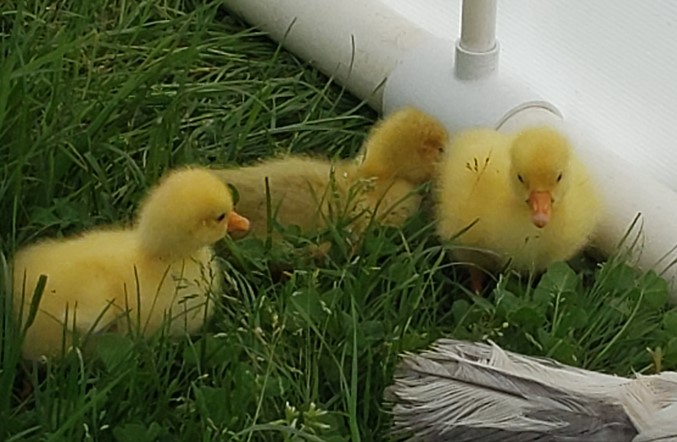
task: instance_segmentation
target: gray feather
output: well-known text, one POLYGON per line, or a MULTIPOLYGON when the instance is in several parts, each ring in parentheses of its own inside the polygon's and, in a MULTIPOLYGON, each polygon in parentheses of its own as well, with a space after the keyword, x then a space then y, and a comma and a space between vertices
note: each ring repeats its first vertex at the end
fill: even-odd
POLYGON ((677 374, 671 372, 631 379, 593 372, 563 365, 551 360, 528 357, 505 351, 494 345, 478 344, 444 339, 437 341, 432 348, 418 355, 406 354, 396 370, 394 383, 386 391, 385 399, 392 404, 393 434, 400 439, 425 442, 462 441, 560 441, 677 442, 677 374))
POLYGON ((630 441, 637 433, 622 409, 616 405, 610 405, 556 389, 546 385, 466 361, 449 362, 444 366, 434 361, 410 355, 399 368, 395 385, 387 391, 389 396, 396 404, 393 409, 395 433, 417 435, 410 440, 433 441, 512 441, 577 441, 630 441))

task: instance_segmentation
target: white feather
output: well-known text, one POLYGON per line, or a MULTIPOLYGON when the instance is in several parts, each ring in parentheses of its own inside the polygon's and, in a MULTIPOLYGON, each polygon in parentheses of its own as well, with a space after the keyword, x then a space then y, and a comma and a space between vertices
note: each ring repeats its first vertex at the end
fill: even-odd
POLYGON ((493 343, 489 345, 480 343, 475 344, 445 339, 435 343, 433 349, 438 351, 440 355, 448 355, 453 353, 455 348, 463 348, 466 355, 470 355, 469 347, 475 348, 475 355, 481 352, 483 362, 487 365, 492 367, 501 368, 507 372, 515 374, 565 389, 570 389, 577 392, 605 395, 603 394, 612 394, 615 389, 630 382, 630 379, 580 369, 564 365, 549 359, 528 357, 505 351, 493 343))
MULTIPOLYGON (((673 404, 664 408, 651 416, 651 424, 642 430, 638 436, 634 438, 632 442, 677 442, 677 425, 675 422, 677 419, 677 405, 673 404)), ((641 404, 636 403, 635 406, 641 407, 641 404)))
POLYGON ((508 440, 597 441, 611 440, 640 442, 677 440, 677 373, 671 372, 631 379, 593 372, 563 365, 551 360, 524 356, 502 350, 496 345, 442 339, 419 355, 406 354, 398 368, 394 384, 386 391, 386 399, 393 403, 394 433, 401 435, 408 434, 415 440, 432 441, 508 440))

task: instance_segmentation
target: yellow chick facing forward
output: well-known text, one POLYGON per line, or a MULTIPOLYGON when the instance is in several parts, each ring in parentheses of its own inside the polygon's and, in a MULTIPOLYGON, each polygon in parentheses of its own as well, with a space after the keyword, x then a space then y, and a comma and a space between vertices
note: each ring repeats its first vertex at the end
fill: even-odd
POLYGON ((341 217, 355 218, 351 226, 357 231, 363 228, 372 216, 380 223, 398 227, 419 208, 420 198, 416 191, 417 186, 431 179, 442 152, 448 141, 447 132, 437 120, 415 108, 405 108, 382 121, 371 130, 363 149, 363 161, 347 160, 333 163, 324 159, 294 156, 266 161, 257 165, 238 168, 214 170, 215 174, 225 182, 233 185, 239 193, 238 211, 252 221, 252 234, 259 236, 266 235, 268 228, 268 216, 265 180, 269 182, 271 217, 283 226, 295 225, 305 232, 318 230, 341 217))
POLYGON ((103 331, 127 331, 130 327, 146 335, 156 332, 168 321, 168 332, 173 335, 196 332, 214 309, 210 297, 220 286, 219 270, 210 247, 230 232, 247 230, 250 222, 233 210, 233 202, 229 189, 206 169, 186 168, 168 173, 142 202, 135 225, 128 229, 110 227, 85 233, 77 237, 60 240, 49 240, 26 247, 17 253, 13 262, 13 292, 15 309, 25 323, 28 316, 32 297, 40 275, 47 275, 47 280, 34 321, 27 331, 23 344, 23 356, 28 359, 59 355, 64 345, 71 346, 73 330, 82 336, 103 331))
POLYGON ((438 234, 444 240, 454 239, 453 253, 457 259, 471 264, 472 289, 480 293, 482 286, 482 269, 497 271, 508 265, 521 272, 541 271, 553 262, 571 258, 588 243, 600 219, 601 207, 596 189, 584 166, 576 156, 568 140, 556 130, 545 127, 532 127, 510 136, 490 129, 472 129, 459 134, 448 150, 440 167, 436 192, 436 213, 438 234))

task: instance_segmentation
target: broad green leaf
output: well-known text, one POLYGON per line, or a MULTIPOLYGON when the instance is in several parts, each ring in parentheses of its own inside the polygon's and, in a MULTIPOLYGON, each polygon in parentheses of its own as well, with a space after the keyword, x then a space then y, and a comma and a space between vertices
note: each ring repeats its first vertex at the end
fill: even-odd
POLYGON ((113 429, 113 435, 118 442, 153 442, 157 441, 159 436, 164 432, 161 426, 155 422, 154 422, 149 426, 137 423, 129 423, 118 426, 113 429))
POLYGON ((643 293, 647 308, 656 309, 665 305, 668 299, 668 289, 667 282, 662 278, 658 276, 655 272, 652 271, 648 273, 640 280, 643 293))
POLYGON ((454 318, 457 323, 460 323, 471 308, 469 302, 464 299, 458 299, 452 304, 451 311, 454 318))
POLYGON ((525 306, 518 309, 508 316, 509 322, 518 328, 525 328, 529 330, 532 330, 540 326, 544 323, 546 318, 542 313, 531 307, 525 306))
POLYGON ((495 291, 496 308, 499 313, 500 311, 503 316, 508 316, 514 312, 522 307, 523 301, 517 297, 512 293, 506 290, 495 291))
POLYGON ((294 310, 303 320, 308 322, 308 324, 316 324, 320 322, 325 318, 327 314, 323 308, 319 294, 315 289, 303 288, 293 293, 290 298, 290 303, 294 310))
POLYGON ((674 336, 677 336, 677 310, 671 310, 665 314, 662 321, 663 327, 667 332, 674 336))
POLYGON ((578 285, 579 279, 578 277, 568 264, 564 262, 554 262, 543 275, 536 289, 550 293, 562 293, 575 291, 578 285))
POLYGON ((93 335, 88 338, 93 340, 95 345, 95 351, 98 356, 103 362, 108 372, 115 372, 122 366, 127 366, 134 358, 134 342, 127 336, 117 333, 106 333, 108 334, 93 335))

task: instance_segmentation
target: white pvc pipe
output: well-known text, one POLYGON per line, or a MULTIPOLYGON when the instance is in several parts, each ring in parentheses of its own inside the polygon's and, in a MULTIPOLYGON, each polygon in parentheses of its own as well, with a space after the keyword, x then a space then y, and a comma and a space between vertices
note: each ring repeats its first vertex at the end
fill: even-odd
MULTIPOLYGON (((556 125, 558 111, 541 92, 521 78, 521 66, 510 65, 510 60, 502 60, 500 72, 489 62, 485 73, 481 72, 482 64, 469 69, 465 78, 458 73, 459 51, 452 55, 453 40, 433 37, 431 33, 417 27, 377 0, 226 0, 226 5, 251 23, 270 33, 274 38, 327 74, 332 75, 358 97, 366 99, 373 108, 387 114, 404 105, 414 105, 440 118, 452 132, 472 126, 494 126, 503 121, 503 129, 524 124, 537 116, 556 125), (387 77, 384 89, 374 94, 376 88, 387 77), (295 26, 284 36, 293 21, 295 26)), ((594 137, 594 121, 584 121, 582 115, 568 114, 562 127, 569 134, 581 156, 585 159, 606 200, 606 211, 598 244, 606 252, 613 251, 638 213, 642 214, 644 238, 643 247, 637 257, 639 267, 646 269, 677 259, 677 253, 673 248, 677 243, 677 194, 648 176, 639 174, 609 148, 615 140, 609 139, 599 140, 594 137)), ((665 270, 663 275, 671 284, 673 301, 677 301, 677 266, 665 270)), ((493 52, 497 55, 497 43, 493 52)))
POLYGON ((463 0, 462 7, 461 33, 460 46, 465 50, 471 52, 480 53, 489 52, 494 49, 496 42, 495 32, 496 28, 497 0, 463 0))
POLYGON ((242 17, 248 22, 267 32, 287 49, 310 62, 321 71, 344 85, 355 95, 366 100, 376 111, 381 109, 383 83, 402 55, 407 52, 430 33, 413 25, 407 20, 378 1, 368 0, 225 0, 226 7, 242 17))

